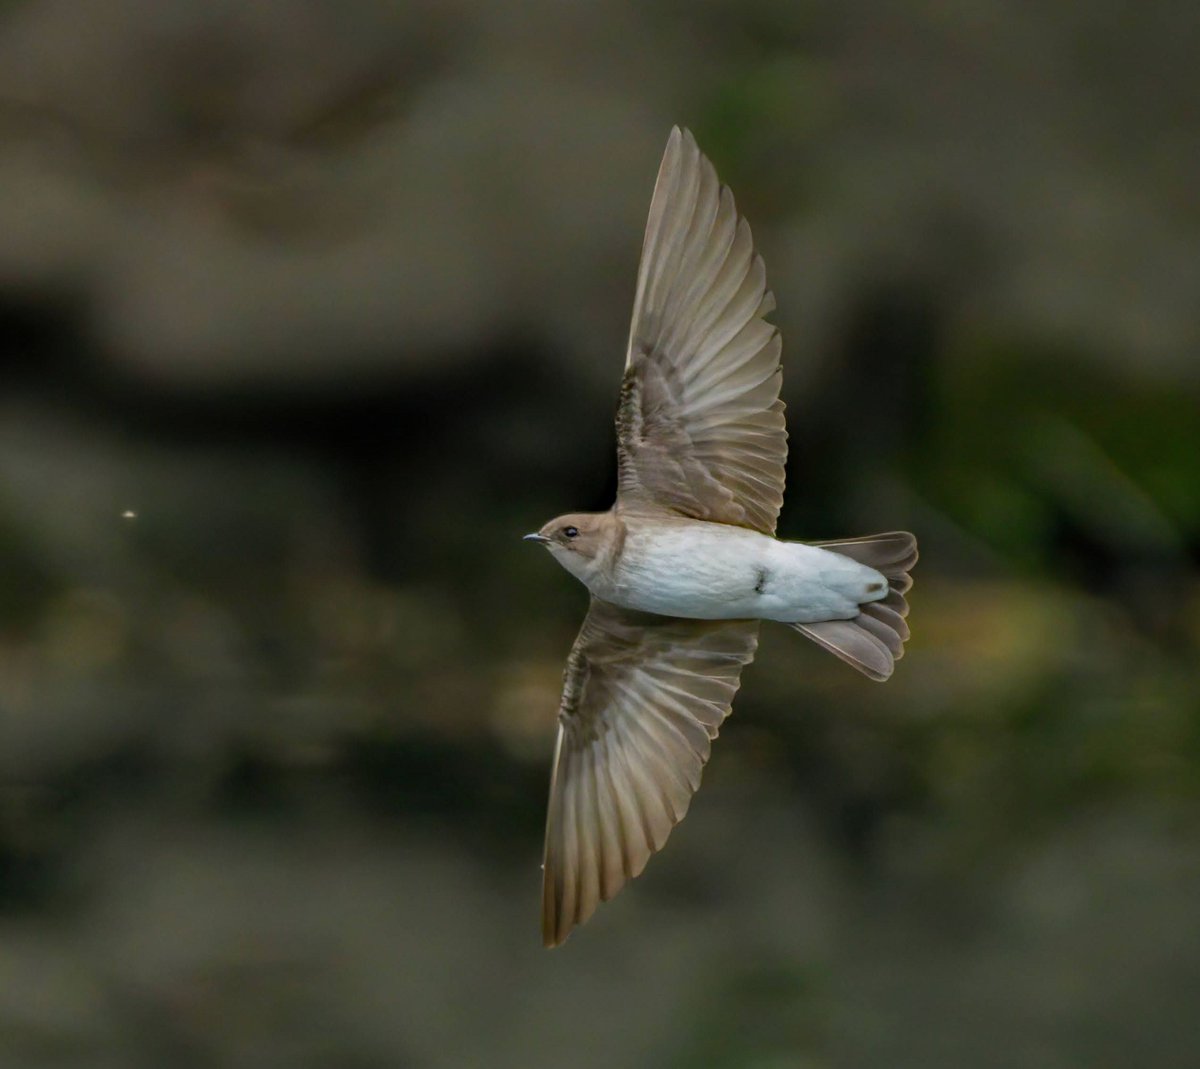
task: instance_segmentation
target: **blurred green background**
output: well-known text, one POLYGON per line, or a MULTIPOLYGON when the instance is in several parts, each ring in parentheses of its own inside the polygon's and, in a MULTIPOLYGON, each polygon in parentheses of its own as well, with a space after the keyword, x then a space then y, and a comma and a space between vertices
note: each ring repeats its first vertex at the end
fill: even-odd
POLYGON ((0 6, 0 1058, 3 1067, 297 1067, 1193 1067, 1200 1048, 1200 174, 1200 7, 1180 1, 1092 4, 675 0, 189 3, 185 0, 6 0, 0 6), (792 445, 782 535, 815 539, 907 526, 921 537, 908 656, 881 688, 782 628, 766 632, 689 817, 642 878, 553 954, 538 942, 540 837, 560 671, 587 601, 582 587, 518 537, 561 511, 608 507, 615 485, 611 421, 645 216, 662 146, 672 122, 690 125, 749 216, 779 301, 792 445))

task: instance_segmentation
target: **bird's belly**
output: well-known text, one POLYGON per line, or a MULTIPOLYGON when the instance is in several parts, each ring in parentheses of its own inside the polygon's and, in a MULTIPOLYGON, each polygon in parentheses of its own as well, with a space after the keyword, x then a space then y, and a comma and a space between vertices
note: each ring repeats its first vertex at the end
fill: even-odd
POLYGON ((856 616, 860 602, 875 599, 868 586, 883 578, 877 572, 830 552, 798 543, 782 543, 765 535, 743 529, 696 522, 677 529, 645 535, 630 533, 619 565, 594 593, 624 607, 664 615, 701 619, 765 619, 792 622, 808 622, 856 616))
POLYGON ((752 571, 737 567, 726 570, 712 567, 712 561, 700 567, 674 567, 668 571, 627 575, 612 591, 612 600, 627 607, 658 614, 701 619, 733 619, 756 615, 753 610, 756 597, 753 593, 755 577, 752 571))

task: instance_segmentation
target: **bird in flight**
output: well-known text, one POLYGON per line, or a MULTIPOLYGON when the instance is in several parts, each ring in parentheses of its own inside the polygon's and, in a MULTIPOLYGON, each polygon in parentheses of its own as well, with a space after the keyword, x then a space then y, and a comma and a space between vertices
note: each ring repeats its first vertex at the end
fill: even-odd
POLYGON ((888 679, 908 637, 906 594, 917 555, 915 536, 904 531, 818 543, 789 542, 773 536, 784 490, 786 439, 778 330, 764 319, 775 306, 747 224, 690 133, 677 127, 670 134, 655 186, 646 228, 617 415, 618 492, 609 512, 561 515, 525 538, 540 543, 591 591, 591 603, 565 669, 545 837, 542 926, 545 945, 553 948, 642 869, 687 812, 720 725, 729 714, 742 667, 754 657, 761 619, 787 624, 876 681, 888 679))

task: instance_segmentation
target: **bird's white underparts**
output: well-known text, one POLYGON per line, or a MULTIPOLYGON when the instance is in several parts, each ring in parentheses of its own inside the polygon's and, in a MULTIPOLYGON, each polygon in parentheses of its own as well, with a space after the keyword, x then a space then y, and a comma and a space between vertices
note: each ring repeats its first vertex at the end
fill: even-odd
POLYGON ((582 581, 595 596, 623 608, 700 620, 758 619, 792 623, 806 623, 858 617, 862 604, 883 600, 889 591, 888 580, 881 572, 842 554, 813 545, 783 541, 744 527, 652 513, 646 516, 619 512, 567 518, 561 525, 612 526, 612 532, 601 552, 591 557, 577 551, 569 538, 556 539, 551 530, 544 542, 561 565, 582 581))
POLYGON ((917 556, 916 539, 907 531, 814 543, 777 540, 774 528, 783 497, 786 442, 778 330, 764 318, 775 306, 747 224, 689 133, 676 127, 670 135, 653 195, 641 258, 627 355, 617 411, 618 494, 609 512, 560 515, 526 538, 542 543, 591 592, 591 605, 566 664, 548 812, 543 870, 543 939, 554 947, 643 868, 687 810, 720 725, 729 712, 743 666, 754 657, 760 620, 787 623, 875 681, 888 679, 909 635, 905 595, 917 556))

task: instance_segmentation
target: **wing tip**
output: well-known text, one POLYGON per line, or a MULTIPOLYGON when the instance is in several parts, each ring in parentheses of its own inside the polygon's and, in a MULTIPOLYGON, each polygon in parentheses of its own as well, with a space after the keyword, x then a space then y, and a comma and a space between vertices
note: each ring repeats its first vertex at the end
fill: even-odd
POLYGON ((549 928, 543 927, 542 937, 542 941, 544 949, 551 950, 556 949, 564 944, 569 935, 569 930, 561 933, 554 928, 549 928))

